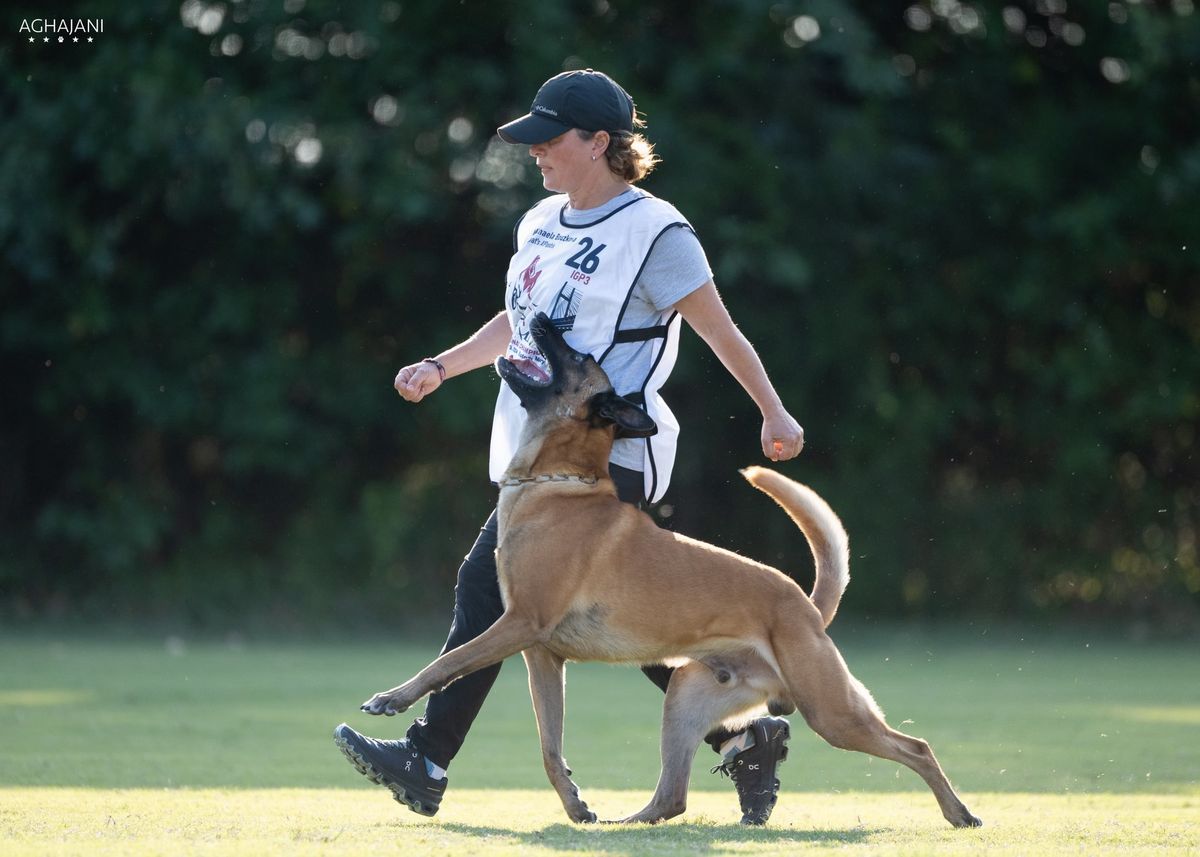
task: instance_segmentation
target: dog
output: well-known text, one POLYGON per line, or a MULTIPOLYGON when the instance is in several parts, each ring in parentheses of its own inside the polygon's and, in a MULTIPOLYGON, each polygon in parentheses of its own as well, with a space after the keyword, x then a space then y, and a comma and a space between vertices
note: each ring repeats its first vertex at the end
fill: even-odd
POLYGON ((661 777, 649 804, 621 822, 659 822, 685 812, 691 762, 702 738, 720 723, 737 730, 766 709, 777 715, 799 710, 810 727, 831 745, 894 760, 916 771, 931 788, 945 818, 957 828, 982 825, 957 795, 926 742, 890 728, 868 691, 851 673, 825 630, 833 619, 849 579, 847 534, 837 516, 813 490, 760 466, 741 471, 748 481, 780 504, 804 533, 815 559, 816 577, 811 597, 781 572, 720 548, 658 528, 646 513, 618 500, 607 465, 614 436, 650 436, 657 428, 647 413, 617 394, 596 359, 573 350, 548 318, 539 313, 529 329, 551 368, 549 381, 534 379, 501 357, 496 371, 518 396, 529 415, 517 451, 500 484, 498 574, 505 612, 483 635, 442 655, 406 683, 374 695, 360 707, 370 714, 394 715, 460 677, 520 652, 525 657, 546 772, 573 822, 595 822, 562 757, 565 661, 569 660, 674 665, 663 708, 661 777))

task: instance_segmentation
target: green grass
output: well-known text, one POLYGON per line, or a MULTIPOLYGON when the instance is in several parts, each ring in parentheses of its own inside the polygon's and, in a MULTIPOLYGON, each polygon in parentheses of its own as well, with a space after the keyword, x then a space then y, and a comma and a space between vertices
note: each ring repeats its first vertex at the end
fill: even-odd
MULTIPOLYGON (((698 755, 689 809, 683 818, 655 828, 576 827, 567 822, 543 772, 520 658, 508 663, 466 746, 451 768, 451 787, 441 813, 431 821, 408 813, 356 774, 331 744, 330 731, 341 719, 382 738, 402 735, 408 719, 375 719, 357 712, 358 701, 414 672, 436 652, 437 643, 228 643, 33 634, 0 637, 0 853, 228 854, 393 852, 407 854, 704 854, 851 853, 925 854, 1200 853, 1200 666, 1196 644, 1133 645, 1094 634, 1026 635, 1014 631, 865 629, 848 626, 833 629, 847 660, 899 728, 928 739, 966 802, 988 825, 980 831, 952 831, 941 818, 932 797, 914 774, 889 762, 834 750, 812 735, 797 717, 777 812, 766 830, 742 830, 731 785, 707 772, 717 758, 704 747, 698 755)), ((655 785, 660 693, 633 669, 595 665, 569 667, 566 754, 592 808, 609 819, 640 809, 655 785)))

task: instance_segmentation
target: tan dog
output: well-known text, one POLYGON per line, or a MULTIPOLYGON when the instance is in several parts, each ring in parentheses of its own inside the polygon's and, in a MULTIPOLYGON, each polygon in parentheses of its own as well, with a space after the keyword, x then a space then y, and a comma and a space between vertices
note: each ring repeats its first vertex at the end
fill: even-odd
POLYGON ((657 822, 684 812, 692 760, 702 737, 721 723, 736 729, 761 713, 764 705, 778 715, 798 708, 812 729, 833 745, 894 760, 915 770, 930 786, 946 819, 957 828, 980 825, 954 791, 926 742, 890 729, 867 690, 851 674, 826 632, 849 579, 847 535, 835 514, 815 492, 772 471, 754 466, 742 472, 751 483, 777 501, 803 530, 816 561, 816 579, 811 599, 785 574, 725 550, 658 528, 646 514, 618 500, 606 466, 614 436, 646 436, 656 431, 653 421, 636 406, 617 396, 597 361, 570 348, 544 314, 530 328, 552 371, 550 382, 537 382, 501 357, 497 370, 523 402, 529 417, 518 451, 500 485, 498 571, 505 612, 484 634, 441 656, 404 685, 376 694, 361 707, 372 714, 396 714, 461 676, 522 651, 526 661, 547 774, 572 821, 595 821, 562 760, 565 660, 676 664, 664 703, 661 777, 651 802, 625 822, 657 822))

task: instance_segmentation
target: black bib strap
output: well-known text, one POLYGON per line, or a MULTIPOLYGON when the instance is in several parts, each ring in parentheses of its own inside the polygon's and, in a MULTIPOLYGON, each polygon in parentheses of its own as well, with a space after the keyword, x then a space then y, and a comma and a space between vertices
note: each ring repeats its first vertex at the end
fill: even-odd
POLYGON ((644 409, 646 401, 644 393, 640 390, 621 395, 622 398, 644 409))
POLYGON ((653 339, 662 339, 668 337, 668 325, 658 325, 652 327, 618 330, 613 337, 613 344, 649 341, 653 339))

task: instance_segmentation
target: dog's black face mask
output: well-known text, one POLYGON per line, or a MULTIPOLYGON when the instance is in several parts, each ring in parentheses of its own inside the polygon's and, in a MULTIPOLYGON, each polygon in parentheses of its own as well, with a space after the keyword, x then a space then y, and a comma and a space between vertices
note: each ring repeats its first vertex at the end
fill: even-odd
POLYGON ((593 357, 576 351, 567 344, 559 331, 544 313, 538 313, 530 324, 530 332, 549 365, 550 373, 548 380, 534 378, 503 357, 497 360, 497 371, 517 396, 531 417, 541 414, 554 413, 583 420, 596 427, 616 424, 616 437, 649 437, 657 432, 657 425, 644 411, 616 394, 606 374, 593 357))

